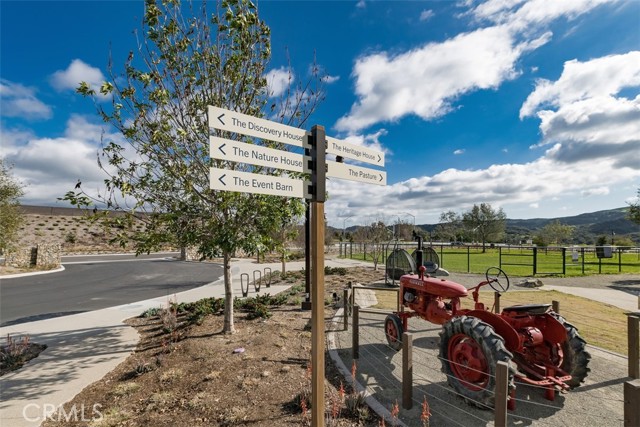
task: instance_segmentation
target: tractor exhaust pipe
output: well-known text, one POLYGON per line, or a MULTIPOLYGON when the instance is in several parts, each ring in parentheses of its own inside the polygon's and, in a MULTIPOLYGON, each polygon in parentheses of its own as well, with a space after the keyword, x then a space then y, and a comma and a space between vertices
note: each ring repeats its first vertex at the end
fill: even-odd
POLYGON ((424 274, 424 270, 419 267, 423 267, 423 238, 417 234, 414 229, 413 233, 413 237, 415 241, 416 239, 418 243, 418 246, 416 252, 416 267, 418 271, 416 271, 416 274, 424 274))

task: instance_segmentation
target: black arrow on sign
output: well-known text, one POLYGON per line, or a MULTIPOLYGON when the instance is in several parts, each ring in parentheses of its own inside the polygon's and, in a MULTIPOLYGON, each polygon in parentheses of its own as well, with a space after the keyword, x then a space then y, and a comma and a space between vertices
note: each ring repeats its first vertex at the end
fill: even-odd
POLYGON ((379 154, 378 156, 378 162, 382 161, 381 160, 381 156, 379 154))
POLYGON ((223 118, 225 114, 224 113, 222 114, 221 115, 217 117, 220 122, 224 125, 226 125, 222 120, 222 116, 223 118))
POLYGON ((226 186, 226 184, 223 180, 223 179, 226 175, 227 174, 223 174, 219 179, 220 182, 225 186, 226 186))
POLYGON ((227 143, 223 144, 219 147, 219 152, 220 150, 223 154, 224 155, 226 156, 226 154, 222 149, 226 144, 227 143))
POLYGON ((380 173, 380 180, 378 181, 382 181, 383 179, 383 177, 380 173))

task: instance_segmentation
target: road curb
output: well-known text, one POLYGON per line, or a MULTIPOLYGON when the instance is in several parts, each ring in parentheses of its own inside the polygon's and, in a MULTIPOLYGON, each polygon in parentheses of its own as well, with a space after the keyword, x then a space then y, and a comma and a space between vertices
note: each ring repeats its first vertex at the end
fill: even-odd
POLYGON ((24 277, 39 275, 54 273, 63 271, 66 269, 65 268, 62 264, 60 267, 55 269, 42 271, 38 271, 25 273, 19 273, 7 275, 0 275, 0 280, 1 280, 24 277))

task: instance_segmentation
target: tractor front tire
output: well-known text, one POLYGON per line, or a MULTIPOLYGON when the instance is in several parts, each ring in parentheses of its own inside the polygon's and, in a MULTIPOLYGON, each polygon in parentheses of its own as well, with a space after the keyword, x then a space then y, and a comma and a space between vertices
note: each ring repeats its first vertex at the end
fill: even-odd
POLYGON ((515 369, 512 359, 512 354, 506 349, 503 338, 496 333, 492 326, 474 317, 460 316, 452 319, 444 325, 441 333, 440 356, 443 372, 447 377, 448 384, 462 397, 470 403, 482 409, 489 409, 495 406, 495 384, 496 364, 500 361, 506 362, 509 367, 508 384, 508 396, 515 388, 514 377, 515 369))
POLYGON ((563 317, 556 313, 551 313, 565 328, 567 332, 567 340, 562 345, 563 355, 563 359, 559 367, 571 375, 572 379, 566 383, 572 389, 577 387, 582 384, 590 371, 588 366, 591 356, 586 350, 586 341, 578 334, 578 330, 571 324, 566 321, 563 317))
POLYGON ((403 327, 403 323, 399 316, 391 314, 386 317, 384 326, 385 328, 385 334, 389 347, 396 351, 400 351, 402 348, 402 335, 404 331, 403 327))

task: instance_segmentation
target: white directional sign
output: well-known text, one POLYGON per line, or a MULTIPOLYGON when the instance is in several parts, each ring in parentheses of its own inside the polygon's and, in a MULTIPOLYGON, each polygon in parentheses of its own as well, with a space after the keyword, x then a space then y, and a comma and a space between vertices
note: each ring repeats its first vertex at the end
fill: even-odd
POLYGON ((215 159, 224 160, 291 171, 296 172, 303 172, 304 155, 256 145, 210 136, 210 156, 215 159))
POLYGON ((327 176, 342 179, 362 182, 379 185, 386 185, 386 172, 373 169, 354 166, 349 164, 327 161, 327 176))
MULTIPOLYGON (((221 130, 255 137, 283 143, 300 147, 304 147, 305 130, 225 109, 209 105, 208 115, 209 127, 221 130)), ((379 151, 353 144, 331 137, 326 137, 327 141, 326 153, 331 154, 380 166, 384 166, 384 153, 379 151)))
POLYGON ((306 196, 305 185, 305 181, 296 179, 259 174, 215 168, 210 168, 210 188, 214 190, 230 191, 259 194, 302 198, 306 196))
POLYGON ((353 144, 328 136, 326 137, 327 143, 326 152, 332 154, 380 166, 384 166, 384 153, 382 152, 365 147, 353 144))
MULTIPOLYGON (((298 172, 311 172, 305 164, 303 155, 251 144, 210 136, 210 156, 215 159, 223 160, 298 172)), ((332 161, 327 161, 326 175, 330 177, 379 185, 386 185, 386 172, 332 161)))
POLYGON ((300 147, 303 147, 303 140, 306 134, 304 130, 275 122, 212 106, 209 106, 208 115, 209 127, 255 137, 283 143, 300 147))

